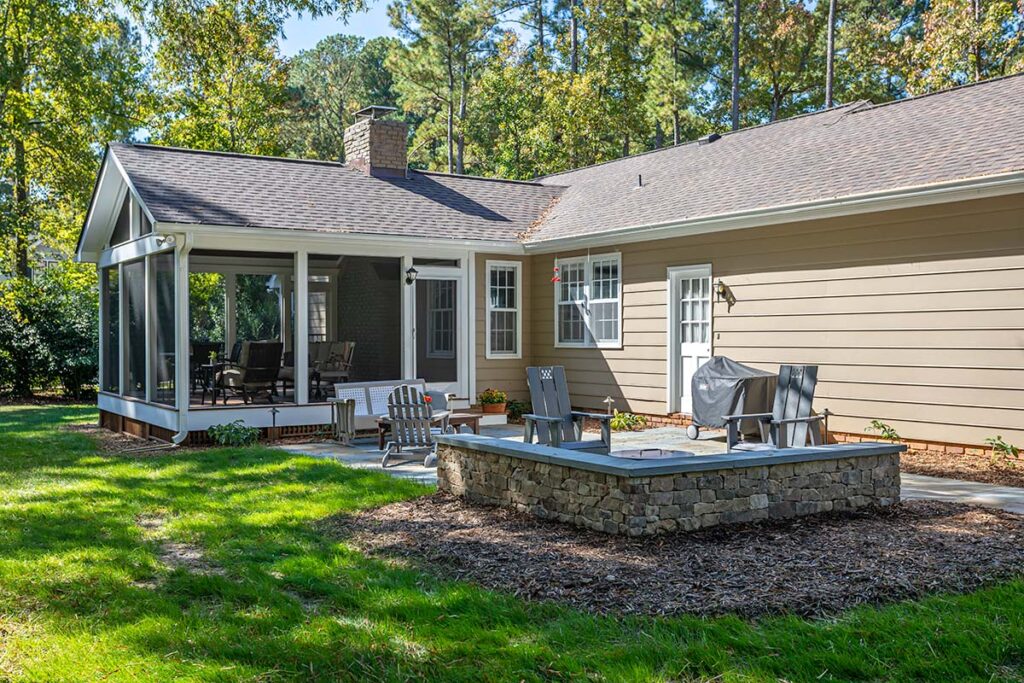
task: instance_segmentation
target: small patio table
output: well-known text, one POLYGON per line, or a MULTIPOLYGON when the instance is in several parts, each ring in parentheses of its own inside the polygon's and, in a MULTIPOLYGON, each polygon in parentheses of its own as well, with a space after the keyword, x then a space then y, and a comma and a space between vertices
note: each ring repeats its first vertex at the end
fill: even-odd
POLYGON ((211 404, 216 405, 218 389, 217 374, 223 370, 226 365, 222 362, 216 362, 214 363, 208 363, 200 365, 200 369, 202 377, 202 391, 200 405, 205 403, 206 394, 208 390, 212 392, 212 399, 211 404))

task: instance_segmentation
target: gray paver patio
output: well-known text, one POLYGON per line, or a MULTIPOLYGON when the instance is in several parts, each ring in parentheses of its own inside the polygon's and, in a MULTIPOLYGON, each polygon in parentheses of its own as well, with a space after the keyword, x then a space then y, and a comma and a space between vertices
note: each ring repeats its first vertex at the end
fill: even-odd
MULTIPOLYGON (((1000 508, 1015 513, 1024 514, 1024 489, 904 473, 901 476, 903 498, 941 500, 1000 508)), ((664 448, 689 451, 699 454, 712 454, 725 452, 724 436, 706 432, 697 440, 688 439, 683 428, 663 427, 637 432, 622 432, 613 434, 613 449, 664 448)), ((288 452, 336 460, 356 469, 380 469, 381 452, 377 448, 376 438, 364 438, 347 447, 331 442, 317 442, 279 445, 279 448, 288 452)), ((436 469, 423 467, 421 458, 400 461, 384 470, 392 476, 414 480, 431 486, 437 483, 436 469)), ((481 431, 486 436, 522 442, 523 427, 516 425, 484 426, 481 431)))
MULTIPOLYGON (((724 436, 708 433, 693 441, 688 439, 684 429, 676 427, 664 427, 644 431, 615 433, 613 437, 614 450, 644 448, 667 448, 703 454, 721 453, 725 451, 724 436)), ((330 442, 319 442, 284 444, 277 447, 288 452, 316 457, 333 459, 358 469, 380 469, 381 452, 377 448, 376 437, 356 439, 350 447, 330 442)), ((427 484, 437 484, 436 469, 423 467, 421 457, 409 460, 396 460, 385 471, 394 477, 413 480, 427 484)), ((483 426, 481 431, 484 436, 522 442, 524 428, 520 425, 483 426)))

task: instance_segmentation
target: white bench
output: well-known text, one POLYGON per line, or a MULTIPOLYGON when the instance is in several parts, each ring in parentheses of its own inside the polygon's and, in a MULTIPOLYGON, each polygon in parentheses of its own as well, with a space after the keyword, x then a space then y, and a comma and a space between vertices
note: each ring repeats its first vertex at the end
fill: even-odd
POLYGON ((334 385, 335 397, 327 399, 332 405, 335 437, 343 440, 354 431, 377 430, 379 418, 388 414, 388 398, 397 386, 406 385, 415 387, 422 393, 432 398, 434 410, 447 410, 447 405, 452 395, 426 390, 426 382, 422 379, 405 379, 380 381, 339 383, 334 385), (343 409, 351 400, 354 410, 350 413, 343 409), (352 418, 352 424, 345 424, 349 418, 341 416, 350 414, 352 418))

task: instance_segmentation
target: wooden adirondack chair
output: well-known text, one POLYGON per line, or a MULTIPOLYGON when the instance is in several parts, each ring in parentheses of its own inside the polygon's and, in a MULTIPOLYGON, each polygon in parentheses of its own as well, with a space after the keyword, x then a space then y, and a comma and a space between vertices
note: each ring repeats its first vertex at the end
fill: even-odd
POLYGON ((432 411, 431 405, 425 401, 425 394, 415 387, 407 385, 400 385, 394 389, 388 398, 388 414, 392 440, 387 443, 381 463, 381 467, 386 467, 392 456, 406 452, 426 452, 423 463, 426 468, 436 465, 436 452, 437 444, 432 437, 442 434, 448 429, 444 414, 432 411))
POLYGON ((524 415, 525 425, 524 443, 532 443, 535 435, 538 443, 554 447, 608 454, 611 447, 610 415, 575 411, 571 409, 564 368, 560 366, 527 367, 528 381, 532 405, 532 413, 524 415), (601 440, 583 440, 583 424, 586 417, 601 421, 601 440))
POLYGON ((827 413, 812 415, 812 405, 817 379, 817 366, 800 366, 782 365, 780 369, 772 413, 731 415, 723 417, 726 421, 728 450, 770 450, 781 448, 806 446, 809 440, 812 446, 822 444, 820 422, 826 418, 827 413), (740 442, 739 425, 740 421, 747 418, 760 420, 762 443, 740 442))

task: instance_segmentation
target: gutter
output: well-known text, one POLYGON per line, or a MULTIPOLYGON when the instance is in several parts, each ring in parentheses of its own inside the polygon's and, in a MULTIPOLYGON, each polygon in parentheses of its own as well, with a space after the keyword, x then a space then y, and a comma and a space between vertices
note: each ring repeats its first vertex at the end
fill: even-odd
POLYGON ((1024 192, 1024 170, 1010 173, 850 196, 837 199, 828 199, 732 213, 700 218, 630 226, 590 235, 551 238, 525 243, 525 253, 546 253, 591 247, 620 245, 624 242, 648 241, 787 223, 907 208, 1013 194, 1024 192))
MULTIPOLYGON (((523 249, 520 243, 512 241, 460 239, 447 239, 432 237, 414 237, 325 230, 321 231, 267 227, 161 222, 154 224, 154 232, 166 233, 171 232, 219 237, 229 237, 277 241, 283 242, 281 249, 295 250, 297 243, 308 242, 311 250, 324 240, 344 239, 348 245, 384 246, 388 248, 406 246, 416 248, 430 247, 435 249, 460 248, 478 252, 523 254, 523 249)), ((264 245, 259 251, 267 250, 264 245)))

